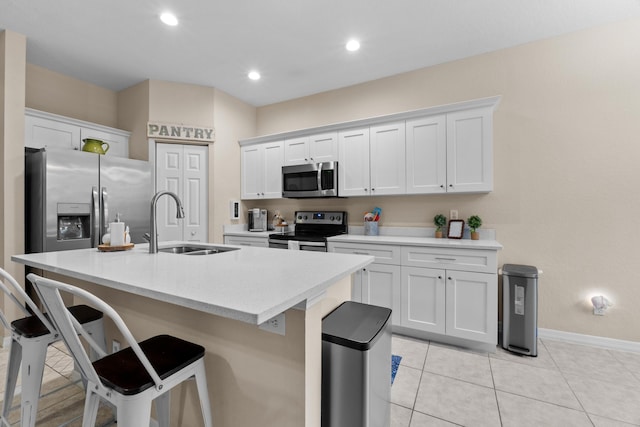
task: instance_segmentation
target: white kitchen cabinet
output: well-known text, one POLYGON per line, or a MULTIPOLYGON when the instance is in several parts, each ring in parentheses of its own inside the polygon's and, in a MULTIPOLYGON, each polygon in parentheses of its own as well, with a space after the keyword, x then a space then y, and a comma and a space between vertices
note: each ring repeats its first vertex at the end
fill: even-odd
POLYGON ((224 243, 226 244, 240 246, 264 247, 267 248, 268 246, 268 237, 239 236, 231 235, 224 235, 224 243))
POLYGON ((359 302, 391 308, 392 312, 392 324, 400 324, 400 257, 401 251, 400 246, 363 244, 335 242, 328 242, 328 251, 338 253, 368 255, 375 257, 375 262, 355 273, 352 283, 352 300, 359 302))
POLYGON ((368 195, 370 190, 369 127, 365 128, 342 131, 338 133, 339 157, 339 162, 338 166, 339 174, 339 196, 343 197, 368 195))
POLYGON ((443 193, 447 192, 447 151, 446 128, 446 115, 438 115, 406 121, 406 176, 407 186, 406 190, 408 194, 420 194, 443 193))
POLYGON ((452 193, 487 192, 492 191, 493 187, 492 111, 489 107, 460 111, 447 114, 447 192, 452 193))
POLYGON ((492 110, 488 108, 480 108, 409 120, 406 124, 406 141, 407 145, 406 166, 407 194, 413 194, 490 192, 493 188, 492 127, 492 110))
POLYGON ((391 195, 404 194, 406 188, 405 159, 405 121, 400 121, 392 123, 374 126, 370 127, 370 184, 371 188, 370 195, 391 195))
POLYGON ((25 147, 37 148, 82 150, 83 140, 89 138, 101 140, 110 144, 106 155, 129 158, 129 142, 130 132, 54 114, 27 108, 25 112, 25 147))
POLYGON ((357 129, 339 132, 339 195, 343 197, 355 196, 404 194, 406 186, 405 171, 405 128, 404 121, 357 129))
POLYGON ((337 131, 315 135, 286 139, 284 147, 285 165, 297 165, 301 164, 329 162, 338 160, 338 142, 337 131))
POLYGON ((400 318, 400 266, 373 263, 355 273, 352 285, 352 300, 359 302, 388 308, 392 309, 392 324, 399 324, 400 318))
POLYGON ((497 257, 495 250, 475 249, 460 249, 429 247, 407 246, 402 248, 401 261, 402 266, 401 313, 400 325, 422 331, 443 334, 447 336, 495 345, 497 341, 497 257))
POLYGON ((284 159, 284 141, 277 141, 275 142, 243 146, 241 150, 241 196, 243 200, 256 199, 269 199, 282 197, 282 167, 284 159))
POLYGON ((445 324, 446 318, 445 270, 441 270, 403 266, 401 273, 401 315, 400 324, 408 328, 441 334, 446 334, 445 324))

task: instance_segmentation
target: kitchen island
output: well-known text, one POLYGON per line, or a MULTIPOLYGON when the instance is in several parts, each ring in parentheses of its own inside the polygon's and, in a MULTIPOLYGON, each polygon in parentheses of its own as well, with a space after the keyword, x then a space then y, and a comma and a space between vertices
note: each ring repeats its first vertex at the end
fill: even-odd
MULTIPOLYGON (((291 251, 247 247, 211 255, 192 255, 165 253, 149 254, 147 245, 137 245, 133 250, 121 252, 99 252, 96 248, 12 256, 13 261, 44 270, 47 276, 81 286, 101 297, 119 312, 139 341, 155 334, 167 333, 202 344, 207 350, 205 361, 215 426, 320 426, 321 366, 321 318, 343 301, 350 299, 350 275, 374 260, 370 256, 291 251), (281 313, 285 313, 284 335, 261 330, 258 325, 281 313)), ((194 384, 189 383, 173 391, 171 426, 198 426, 202 422, 194 384)), ((109 339, 120 339, 110 327, 109 339)), ((165 242, 160 248, 171 245, 165 242)))

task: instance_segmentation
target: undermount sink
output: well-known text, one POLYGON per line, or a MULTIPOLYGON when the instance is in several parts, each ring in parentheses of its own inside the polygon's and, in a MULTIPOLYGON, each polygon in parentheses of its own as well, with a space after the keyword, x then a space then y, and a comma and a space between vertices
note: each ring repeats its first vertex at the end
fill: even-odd
POLYGON ((160 252, 189 255, 208 255, 221 253, 231 251, 238 250, 239 248, 224 247, 214 246, 202 246, 184 245, 180 244, 175 246, 165 247, 158 250, 160 252))

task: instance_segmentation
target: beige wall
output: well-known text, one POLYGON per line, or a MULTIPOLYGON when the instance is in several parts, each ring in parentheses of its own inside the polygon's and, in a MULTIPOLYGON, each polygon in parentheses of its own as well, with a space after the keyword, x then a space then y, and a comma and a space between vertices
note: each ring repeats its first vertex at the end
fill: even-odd
MULTIPOLYGON (((0 207, 2 214, 0 218, 0 266, 13 276, 20 279, 24 274, 24 268, 10 261, 12 254, 24 253, 24 234, 23 230, 24 206, 24 149, 21 142, 24 141, 24 115, 25 97, 24 93, 26 58, 26 40, 24 36, 10 31, 0 32, 0 97, 3 101, 0 106, 0 207), (14 142, 19 140, 20 144, 14 142)), ((10 319, 15 319, 20 312, 12 305, 4 306, 4 295, 0 299, 5 314, 10 319)))
POLYGON ((149 120, 149 81, 147 80, 138 84, 123 90, 117 93, 117 105, 118 127, 131 131, 129 143, 129 157, 140 160, 149 160, 149 149, 147 136, 147 124, 149 120))
POLYGON ((477 213, 482 217, 487 228, 495 228, 504 249, 499 255, 500 263, 532 264, 542 269, 539 297, 539 327, 639 342, 640 306, 640 248, 635 241, 634 231, 640 211, 639 181, 640 133, 640 59, 637 43, 640 38, 640 20, 633 20, 508 49, 326 93, 264 107, 258 109, 258 134, 267 134, 502 94, 502 100, 494 116, 494 192, 484 195, 428 196, 357 198, 335 201, 273 201, 254 204, 272 209, 281 208, 289 219, 299 207, 344 207, 350 212, 350 224, 359 224, 361 213, 377 205, 383 208, 383 225, 431 226, 432 216, 441 212, 448 216, 449 209, 459 209, 462 219, 477 213), (604 317, 593 316, 585 300, 595 292, 606 294, 615 304, 604 317))
POLYGON ((117 102, 117 93, 113 91, 31 64, 27 64, 26 75, 27 82, 26 91, 26 106, 31 108, 100 124, 105 126, 118 127, 117 102))

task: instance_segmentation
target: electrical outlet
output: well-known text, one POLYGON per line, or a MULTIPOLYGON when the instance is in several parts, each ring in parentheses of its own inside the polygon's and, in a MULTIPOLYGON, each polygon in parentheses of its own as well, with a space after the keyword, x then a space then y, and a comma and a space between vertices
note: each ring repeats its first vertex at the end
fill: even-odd
POLYGON ((280 314, 259 325, 259 328, 266 331, 282 335, 285 335, 285 313, 280 313, 280 314))
POLYGON ((121 350, 121 345, 119 341, 114 339, 112 342, 112 353, 114 353, 121 350))
POLYGON ((458 210, 452 210, 454 209, 450 210, 450 219, 453 220, 457 220, 458 218, 458 210))

